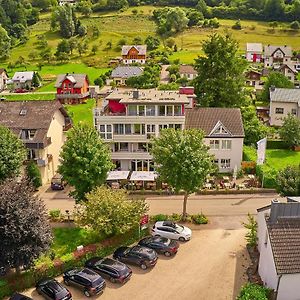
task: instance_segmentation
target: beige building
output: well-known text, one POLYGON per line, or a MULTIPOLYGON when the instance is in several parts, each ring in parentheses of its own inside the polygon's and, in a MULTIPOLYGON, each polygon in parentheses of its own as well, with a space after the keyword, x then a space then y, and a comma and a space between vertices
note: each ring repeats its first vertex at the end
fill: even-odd
POLYGON ((275 88, 270 88, 270 125, 275 126, 282 126, 283 118, 290 114, 294 115, 300 119, 300 89, 275 88))
POLYGON ((197 72, 192 65, 180 65, 179 68, 179 73, 181 78, 187 78, 188 80, 192 80, 197 77, 198 73, 197 72))
POLYGON ((34 160, 38 166, 41 173, 43 184, 48 183, 55 174, 59 164, 59 154, 66 137, 65 133, 71 126, 71 121, 62 105, 57 101, 26 101, 28 102, 15 101, 11 102, 5 101, 0 103, 0 124, 9 128, 23 141, 28 151, 27 156, 27 160, 34 160))
POLYGON ((7 88, 8 75, 5 69, 1 68, 3 69, 0 69, 0 91, 1 91, 7 88))
POLYGON ((194 128, 203 130, 205 134, 205 142, 210 148, 210 153, 215 156, 215 162, 219 168, 219 172, 232 172, 235 168, 239 169, 241 165, 243 149, 244 131, 240 109, 234 108, 194 108, 194 109, 186 111, 185 118, 185 129, 194 128))
POLYGON ((273 67, 274 68, 278 68, 282 65, 285 64, 290 65, 291 63, 292 53, 292 49, 291 47, 286 45, 282 46, 281 46, 268 45, 264 47, 264 66, 265 68, 269 68, 273 67))
POLYGON ((294 67, 293 67, 285 64, 281 66, 280 67, 278 70, 280 72, 292 82, 295 83, 296 78, 297 80, 297 76, 298 72, 294 69, 294 67))

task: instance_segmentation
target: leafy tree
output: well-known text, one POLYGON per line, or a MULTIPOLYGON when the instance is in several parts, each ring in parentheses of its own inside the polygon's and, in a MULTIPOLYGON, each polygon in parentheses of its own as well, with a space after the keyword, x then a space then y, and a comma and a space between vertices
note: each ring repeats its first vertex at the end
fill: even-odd
POLYGON ((175 44, 175 39, 173 38, 168 38, 167 40, 166 38, 165 44, 167 47, 172 48, 175 44))
POLYGON ((32 80, 32 86, 35 87, 39 87, 40 85, 40 77, 38 73, 36 72, 34 72, 32 80))
POLYGON ((87 201, 78 205, 75 214, 75 221, 81 226, 87 226, 96 231, 108 235, 115 235, 124 233, 138 226, 141 216, 147 212, 148 208, 144 200, 129 200, 125 190, 113 190, 103 186, 96 188, 86 195, 87 201))
POLYGON ((240 20, 239 20, 237 21, 236 21, 234 25, 233 24, 232 29, 239 30, 243 29, 242 28, 240 20))
POLYGON ((200 21, 204 19, 203 14, 203 13, 194 9, 189 9, 187 13, 187 18, 189 19, 188 23, 188 27, 191 27, 199 24, 199 20, 200 21))
POLYGON ((158 38, 151 36, 147 36, 146 40, 145 38, 145 43, 147 46, 147 50, 152 51, 150 50, 154 50, 158 48, 160 44, 160 40, 158 38))
POLYGON ((256 247, 257 245, 257 221, 256 221, 254 216, 249 213, 248 214, 248 222, 246 223, 244 222, 242 223, 243 225, 248 231, 245 236, 246 240, 248 245, 252 247, 256 247))
POLYGON ((265 6, 264 9, 264 14, 267 19, 272 20, 282 20, 284 17, 285 11, 284 13, 285 5, 284 0, 266 0, 265 6))
POLYGON ((85 194, 89 192, 97 186, 102 184, 106 181, 107 173, 113 166, 111 161, 110 152, 107 146, 99 136, 96 129, 84 123, 80 123, 72 128, 69 132, 67 140, 62 149, 61 156, 62 161, 59 167, 59 173, 64 177, 67 182, 73 186, 75 190, 72 193, 76 200, 81 200, 85 199, 85 194))
POLYGON ((203 186, 207 177, 211 172, 215 171, 215 167, 212 161, 213 157, 209 154, 208 150, 209 148, 203 143, 204 136, 204 132, 195 129, 185 130, 166 129, 161 131, 160 137, 152 139, 152 146, 150 151, 153 156, 157 170, 161 177, 162 181, 167 183, 177 191, 184 190, 183 213, 182 217, 185 221, 187 214, 187 201, 190 194, 196 191, 203 186))
POLYGON ((48 47, 40 51, 39 56, 40 54, 41 59, 48 62, 49 64, 52 58, 53 57, 52 52, 50 47, 48 47))
POLYGON ((205 54, 205 56, 198 57, 195 61, 195 68, 199 74, 194 80, 195 90, 201 106, 222 107, 235 107, 242 106, 245 101, 244 82, 244 77, 243 75, 246 65, 245 61, 238 55, 238 42, 229 35, 222 36, 216 33, 210 36, 209 39, 204 42, 202 48, 205 54))
POLYGON ((300 121, 296 116, 289 114, 283 119, 283 123, 282 126, 279 131, 280 136, 282 140, 286 142, 286 144, 292 148, 292 147, 300 145, 300 121))
POLYGON ((77 5, 77 10, 80 12, 86 17, 90 16, 92 12, 92 3, 88 0, 83 0, 85 1, 80 1, 77 5))
POLYGON ((297 166, 288 166, 282 170, 279 171, 276 178, 277 188, 278 193, 283 196, 300 196, 300 164, 297 166))
POLYGON ((261 97, 264 101, 268 101, 269 99, 269 91, 271 87, 282 88, 293 88, 294 85, 293 84, 285 75, 279 72, 271 72, 268 77, 264 85, 261 97))
POLYGON ((293 21, 290 25, 291 29, 297 30, 300 29, 300 23, 297 21, 293 21))
POLYGON ((0 60, 3 59, 7 59, 10 55, 11 43, 11 39, 8 35, 7 31, 0 25, 0 60))
POLYGON ((78 39, 76 37, 72 37, 68 40, 69 46, 69 48, 72 56, 74 50, 77 48, 78 44, 78 39))
POLYGON ((256 112, 256 108, 253 106, 246 106, 241 108, 245 137, 244 141, 245 145, 252 145, 252 144, 256 145, 256 142, 263 138, 267 135, 268 131, 268 127, 263 124, 258 118, 256 112))
POLYGON ((37 7, 38 8, 42 11, 46 11, 50 9, 52 2, 51 4, 51 0, 32 0, 32 2, 31 2, 33 7, 37 7))
POLYGON ((142 38, 138 36, 133 39, 133 43, 134 45, 138 45, 142 44, 142 38))
POLYGON ((84 42, 78 42, 77 46, 77 50, 80 56, 82 56, 82 54, 87 52, 88 50, 88 45, 87 41, 82 41, 84 42))
POLYGON ((94 56, 98 50, 98 47, 95 43, 92 47, 91 51, 93 54, 94 56))
POLYGON ((80 37, 82 37, 86 35, 87 33, 87 28, 83 25, 82 24, 78 26, 77 32, 80 37))
POLYGON ((26 171, 28 178, 31 182, 34 188, 36 189, 42 186, 42 179, 40 171, 36 163, 32 161, 28 163, 26 167, 26 171))
POLYGON ((106 45, 106 49, 111 49, 112 47, 112 42, 110 41, 108 41, 106 45))
POLYGON ((54 30, 58 22, 59 25, 60 31, 61 36, 65 38, 69 38, 74 35, 76 34, 77 19, 75 15, 73 7, 72 7, 68 5, 64 5, 62 6, 58 6, 54 11, 52 14, 51 26, 54 30))
POLYGON ((27 181, 23 178, 20 183, 12 179, 6 179, 0 186, 0 240, 1 238, 0 249, 1 253, 0 260, 1 267, 10 268, 16 268, 18 273, 22 266, 28 266, 43 253, 49 249, 52 239, 51 229, 47 219, 47 215, 44 203, 35 195, 33 189, 29 186, 27 181))
POLYGON ((21 140, 11 131, 6 127, 0 125, 0 182, 7 178, 12 177, 19 175, 22 164, 26 157, 26 150, 21 140))
POLYGON ((207 5, 205 1, 206 0, 199 0, 197 4, 196 9, 204 15, 206 15, 207 11, 207 5))

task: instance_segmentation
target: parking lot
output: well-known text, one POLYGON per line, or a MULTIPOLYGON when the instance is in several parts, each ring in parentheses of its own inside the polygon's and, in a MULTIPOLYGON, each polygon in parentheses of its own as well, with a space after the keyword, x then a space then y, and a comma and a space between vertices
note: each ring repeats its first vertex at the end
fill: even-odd
MULTIPOLYGON (((142 299, 165 300, 169 299, 176 300, 193 299, 202 300, 233 300, 240 287, 245 281, 245 277, 244 272, 247 265, 247 256, 245 253, 245 241, 244 239, 245 231, 241 226, 240 220, 236 220, 229 229, 207 225, 201 227, 197 230, 193 230, 193 235, 192 240, 186 243, 181 243, 178 253, 175 257, 167 258, 160 255, 156 266, 152 269, 144 271, 136 267, 132 267, 133 273, 132 278, 125 285, 113 284, 107 281, 107 287, 102 295, 93 297, 92 299, 111 300, 126 300, 133 299, 137 300, 142 299)), ((70 287, 73 298, 79 300, 87 298, 80 291, 70 287)), ((43 299, 34 289, 30 289, 25 294, 37 300, 43 299)), ((57 279, 61 281, 62 277, 57 279)))

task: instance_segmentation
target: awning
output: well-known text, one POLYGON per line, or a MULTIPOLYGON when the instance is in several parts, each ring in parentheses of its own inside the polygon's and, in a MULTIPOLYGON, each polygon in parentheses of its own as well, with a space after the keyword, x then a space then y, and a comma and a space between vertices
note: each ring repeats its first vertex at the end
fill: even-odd
POLYGON ((118 180, 127 179, 129 175, 129 171, 111 171, 108 173, 107 180, 118 180))
POLYGON ((133 171, 130 178, 131 181, 154 181, 156 179, 157 175, 155 172, 147 171, 133 171))

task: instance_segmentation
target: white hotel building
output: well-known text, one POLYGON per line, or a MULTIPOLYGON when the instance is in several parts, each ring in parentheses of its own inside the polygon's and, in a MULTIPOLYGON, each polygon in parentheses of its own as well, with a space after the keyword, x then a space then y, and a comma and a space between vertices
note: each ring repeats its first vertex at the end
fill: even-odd
POLYGON ((151 136, 159 136, 160 129, 169 128, 181 129, 188 128, 197 128, 198 121, 195 124, 195 119, 202 119, 201 114, 205 114, 204 118, 212 128, 209 130, 208 126, 205 128, 200 127, 206 134, 205 143, 210 143, 209 133, 212 131, 212 139, 216 144, 216 139, 221 140, 218 145, 214 145, 214 149, 210 151, 216 155, 220 171, 227 172, 232 171, 236 164, 239 169, 242 158, 243 130, 239 110, 234 113, 226 109, 218 109, 216 114, 213 108, 203 110, 193 109, 195 96, 193 93, 193 88, 186 87, 179 90, 181 91, 159 91, 154 89, 148 90, 116 90, 106 97, 101 108, 94 108, 94 124, 100 135, 110 145, 112 153, 112 158, 118 170, 145 171, 152 171, 154 168, 152 158, 148 151, 151 136), (225 125, 222 121, 222 110, 225 112, 225 125), (224 130, 217 135, 215 131, 220 129, 220 125, 224 130), (238 118, 233 123, 233 128, 231 125, 232 118, 238 118), (238 135, 231 131, 238 128, 238 135), (187 120, 187 116, 191 116, 191 121, 187 120), (196 110, 196 114, 190 114, 196 110), (221 141, 226 139, 226 143, 221 141))

